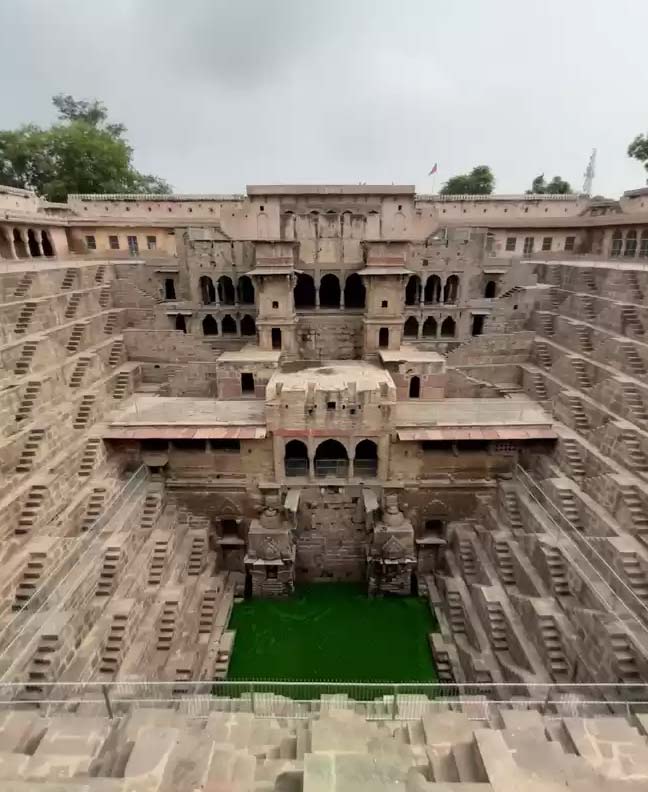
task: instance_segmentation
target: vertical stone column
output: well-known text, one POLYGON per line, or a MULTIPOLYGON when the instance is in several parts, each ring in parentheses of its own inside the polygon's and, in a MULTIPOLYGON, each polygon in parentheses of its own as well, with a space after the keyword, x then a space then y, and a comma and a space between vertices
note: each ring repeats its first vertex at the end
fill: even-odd
POLYGON ((23 229, 18 229, 19 235, 25 247, 26 258, 32 258, 31 252, 29 248, 28 233, 27 235, 26 229, 23 233, 23 229))
POLYGON ((39 255, 40 256, 42 257, 44 255, 43 251, 42 242, 40 235, 36 233, 36 232, 33 228, 32 230, 39 255))

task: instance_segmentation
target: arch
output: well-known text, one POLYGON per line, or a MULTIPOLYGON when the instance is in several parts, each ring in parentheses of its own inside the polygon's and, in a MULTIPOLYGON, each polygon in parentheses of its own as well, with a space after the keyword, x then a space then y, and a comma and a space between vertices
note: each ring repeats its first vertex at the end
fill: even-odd
POLYGON ((414 376, 410 379, 409 386, 409 398, 420 398, 420 376, 414 376))
POLYGON ((256 336, 256 326, 254 318, 248 314, 247 314, 242 317, 241 322, 241 335, 246 336, 256 336))
POLYGON ((280 328, 271 328, 271 343, 272 349, 279 350, 282 348, 282 332, 280 328))
POLYGON ((208 314, 203 319, 202 323, 203 331, 203 335, 208 336, 212 335, 216 337, 219 333, 218 329, 218 325, 216 321, 212 315, 208 314))
POLYGON ((404 337, 413 338, 417 338, 418 336, 419 322, 415 317, 411 316, 407 318, 404 324, 404 329, 403 333, 404 337))
POLYGON ((291 440, 285 445, 284 452, 284 471, 286 476, 307 476, 309 471, 308 451, 305 443, 299 440, 291 440))
POLYGON ((323 276, 320 281, 320 307, 327 308, 340 308, 340 283, 337 276, 329 273, 323 276))
POLYGON ((34 230, 30 228, 27 232, 27 240, 30 253, 32 257, 41 257, 41 250, 37 240, 34 230))
POLYGON ((388 348, 389 344, 389 329, 385 327, 379 328, 379 337, 378 342, 379 348, 388 348))
POLYGON ((237 284, 238 300, 240 304, 246 305, 255 303, 255 289, 252 281, 250 277, 246 275, 242 275, 238 280, 237 284))
POLYGON ((496 296, 496 282, 493 280, 489 280, 486 284, 484 292, 484 297, 491 299, 496 296))
POLYGON ((214 304, 216 297, 216 293, 212 279, 208 276, 202 275, 199 280, 199 286, 201 294, 201 300, 203 305, 214 304))
POLYGON ((233 335, 237 334, 237 326, 236 321, 231 315, 227 314, 222 318, 221 325, 221 331, 223 335, 227 334, 229 335, 233 335))
POLYGON ((316 298, 315 282, 312 276, 301 272, 297 277, 293 292, 295 308, 315 308, 316 298))
POLYGON ((405 292, 405 305, 416 305, 420 302, 421 290, 421 282, 418 275, 411 275, 407 282, 405 292))
POLYGON ((456 325, 455 321, 452 317, 448 316, 443 321, 441 325, 440 336, 446 338, 455 336, 456 325))
POLYGON ((617 229, 613 233, 612 237, 612 241, 610 253, 611 256, 618 256, 621 254, 623 243, 623 236, 621 231, 617 229))
POLYGON ((439 276, 435 275, 431 275, 427 279, 424 292, 424 303, 439 303, 441 295, 441 281, 439 276))
POLYGON ((472 328, 471 332, 473 336, 481 335, 484 329, 485 319, 486 317, 482 314, 475 314, 472 318, 472 328))
POLYGON ((181 314, 177 314, 175 320, 175 329, 182 332, 186 334, 187 332, 185 317, 181 314))
POLYGON ((164 288, 165 300, 176 300, 175 283, 173 278, 166 278, 164 282, 164 288))
POLYGON ((359 442, 355 448, 354 471, 354 476, 367 477, 374 477, 377 475, 378 463, 378 452, 376 442, 366 439, 359 442))
POLYGON ((423 325, 422 335, 425 337, 437 337, 437 322, 435 318, 431 316, 428 316, 423 325))
POLYGON ((648 229, 644 229, 641 234, 639 252, 639 257, 648 257, 648 229))
POLYGON ((51 257, 55 255, 54 249, 49 232, 46 230, 42 230, 41 235, 41 243, 44 256, 51 257))
POLYGON ((27 249, 23 238, 20 232, 17 228, 13 228, 13 238, 15 251, 18 258, 28 258, 27 249))
POLYGON ((348 456, 347 451, 343 444, 336 440, 329 439, 320 443, 316 450, 314 460, 314 468, 316 477, 337 476, 335 477, 346 476, 348 472, 348 456))
POLYGON ((636 255, 637 245, 637 231, 633 229, 627 232, 625 240, 624 257, 633 257, 636 255))
POLYGON ((450 303, 451 304, 456 303, 459 289, 459 277, 456 275, 452 275, 447 278, 444 289, 444 296, 443 300, 446 304, 450 303))
POLYGON ((221 305, 233 305, 235 302, 235 292, 232 279, 228 276, 223 275, 218 278, 218 294, 221 305))
POLYGON ((344 300, 345 308, 365 308, 366 290, 361 277, 358 273, 351 273, 347 278, 345 282, 344 293, 344 300))
MULTIPOLYGON (((9 243, 9 236, 5 234, 5 229, 0 228, 0 258, 4 258, 9 259, 13 258, 11 247, 9 243)), ((6 232, 10 234, 10 231, 6 232)))

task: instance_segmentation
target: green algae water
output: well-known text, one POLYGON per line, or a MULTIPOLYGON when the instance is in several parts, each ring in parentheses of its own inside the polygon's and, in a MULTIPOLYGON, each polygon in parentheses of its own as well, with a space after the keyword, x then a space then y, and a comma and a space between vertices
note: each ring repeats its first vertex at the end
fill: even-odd
POLYGON ((228 680, 269 680, 399 682, 433 682, 437 680, 427 635, 438 628, 426 600, 413 597, 368 598, 364 587, 358 584, 318 583, 296 587, 295 595, 286 599, 252 599, 234 605, 229 628, 237 631, 228 676, 228 680))

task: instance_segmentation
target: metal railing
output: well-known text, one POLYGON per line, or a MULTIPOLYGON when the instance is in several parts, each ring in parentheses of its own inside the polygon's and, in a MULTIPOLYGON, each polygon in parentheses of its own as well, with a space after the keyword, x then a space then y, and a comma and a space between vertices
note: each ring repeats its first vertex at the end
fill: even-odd
POLYGON ((309 475, 309 463, 307 459, 285 459, 285 475, 288 477, 301 477, 309 475))
POLYGON ((48 716, 61 712, 73 712, 82 705, 85 711, 93 705, 110 718, 127 714, 138 708, 169 708, 198 717, 205 717, 212 711, 245 712, 261 717, 313 718, 332 709, 347 709, 372 720, 413 720, 435 711, 460 708, 472 720, 489 720, 496 711, 504 709, 537 710, 547 717, 586 716, 606 714, 629 715, 648 712, 648 685, 598 684, 513 683, 469 684, 422 683, 258 681, 63 683, 28 685, 18 683, 0 685, 0 713, 9 709, 35 709, 48 716))
POLYGON ((348 460, 316 460, 314 462, 314 468, 315 476, 319 478, 330 477, 345 478, 348 476, 349 468, 349 464, 348 460))

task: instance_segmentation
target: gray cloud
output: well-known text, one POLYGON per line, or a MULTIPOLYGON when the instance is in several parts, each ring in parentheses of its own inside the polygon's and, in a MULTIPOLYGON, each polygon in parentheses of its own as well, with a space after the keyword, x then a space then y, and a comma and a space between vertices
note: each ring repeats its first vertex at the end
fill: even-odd
POLYGON ((630 0, 578 0, 523 3, 513 0, 329 0, 185 0, 113 0, 109 3, 81 0, 24 0, 0 6, 0 128, 31 121, 47 123, 54 117, 49 97, 59 91, 105 100, 113 118, 127 124, 139 168, 165 176, 178 191, 241 191, 246 183, 323 181, 414 182, 422 192, 433 186, 425 174, 436 160, 439 164, 437 187, 448 177, 482 162, 493 166, 499 192, 523 192, 537 173, 560 174, 579 187, 591 147, 600 149, 596 191, 615 195, 646 180, 641 167, 625 156, 626 145, 639 131, 648 131, 643 35, 648 23, 648 5, 630 0))

